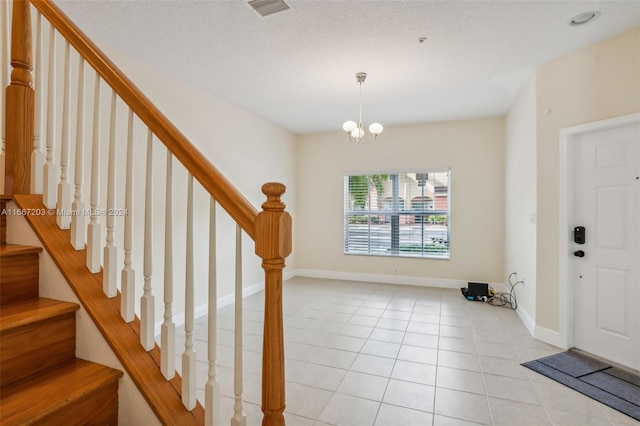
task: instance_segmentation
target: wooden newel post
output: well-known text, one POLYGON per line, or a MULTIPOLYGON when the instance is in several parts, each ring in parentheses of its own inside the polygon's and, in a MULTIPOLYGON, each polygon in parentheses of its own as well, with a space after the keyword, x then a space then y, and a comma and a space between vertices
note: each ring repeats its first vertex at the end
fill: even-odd
POLYGON ((262 396, 263 426, 280 426, 285 425, 283 413, 285 409, 285 377, 282 299, 282 272, 285 265, 285 258, 292 252, 292 223, 291 216, 285 210, 285 205, 280 198, 287 188, 281 183, 267 183, 262 186, 262 191, 267 197, 267 201, 262 204, 263 211, 258 214, 256 221, 256 254, 262 258, 262 266, 265 271, 265 306, 263 356, 262 396))
POLYGON ((34 91, 32 87, 32 44, 30 6, 29 0, 15 0, 13 4, 11 52, 11 84, 6 90, 6 135, 5 148, 6 162, 5 171, 6 175, 4 193, 9 194, 30 194, 30 165, 33 148, 34 122, 34 91))

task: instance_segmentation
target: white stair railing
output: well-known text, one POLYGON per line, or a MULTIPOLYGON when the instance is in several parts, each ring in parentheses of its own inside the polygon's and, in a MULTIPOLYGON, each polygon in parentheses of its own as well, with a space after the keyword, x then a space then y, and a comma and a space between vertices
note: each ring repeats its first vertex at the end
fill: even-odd
POLYGON ((140 318, 141 322, 140 337, 140 343, 146 351, 151 350, 155 344, 154 332, 155 328, 155 299, 152 293, 153 255, 153 163, 153 133, 148 129, 147 142, 146 175, 145 182, 145 208, 144 231, 144 262, 143 266, 144 280, 143 295, 141 299, 140 318))
MULTIPOLYGON (((63 102, 62 121, 61 144, 60 179, 58 185, 58 191, 56 208, 57 212, 56 218, 58 226, 62 229, 69 229, 70 225, 70 216, 68 213, 71 207, 71 186, 68 175, 70 166, 70 126, 71 128, 70 113, 71 71, 70 68, 70 46, 69 42, 65 40, 64 57, 64 83, 63 102)), ((55 94, 49 94, 55 96, 55 94)))
POLYGON ((50 26, 48 42, 48 77, 47 92, 46 115, 46 161, 44 166, 43 201, 44 205, 49 209, 55 209, 57 200, 56 197, 56 183, 57 167, 55 163, 56 131, 56 71, 57 67, 56 42, 56 33, 54 27, 50 26))
POLYGON ((87 229, 87 258, 86 265, 90 272, 95 273, 100 272, 101 264, 101 234, 99 205, 100 195, 100 147, 101 113, 100 104, 101 100, 100 77, 96 72, 94 84, 94 99, 93 124, 92 142, 91 169, 90 222, 87 229))
POLYGON ((84 82, 85 78, 84 67, 85 61, 79 57, 78 82, 78 93, 76 125, 75 164, 74 181, 75 181, 74 198, 71 208, 72 212, 71 221, 71 245, 77 250, 81 250, 85 248, 86 231, 85 208, 83 197, 84 165, 84 96, 85 87, 84 82))
POLYGON ((175 331, 175 324, 173 321, 173 214, 173 155, 167 150, 166 172, 165 223, 164 271, 164 319, 161 329, 161 372, 168 381, 173 378, 175 374, 175 360, 176 354, 175 331))
POLYGON ((194 327, 194 288, 195 284, 194 277, 194 245, 193 232, 194 210, 193 187, 193 177, 190 173, 188 177, 187 200, 186 237, 185 300, 185 348, 182 358, 182 402, 189 411, 196 406, 196 353, 194 349, 193 335, 194 327))
POLYGON ((205 388, 205 425, 221 425, 221 418, 219 410, 220 386, 217 374, 217 345, 218 341, 217 320, 217 274, 216 237, 216 201, 211 197, 210 202, 209 243, 209 269, 208 273, 209 281, 208 306, 208 378, 205 388))
POLYGON ((115 209, 116 177, 116 173, 117 161, 116 157, 117 127, 116 93, 112 90, 111 103, 109 148, 107 171, 108 169, 107 186, 106 235, 106 245, 104 249, 103 278, 103 290, 107 297, 115 297, 117 294, 117 248, 115 244, 115 215, 111 214, 115 209))
MULTIPOLYGON (((196 408, 198 391, 195 316, 196 294, 203 293, 197 286, 207 284, 207 352, 201 359, 208 367, 204 391, 205 423, 210 426, 226 423, 227 414, 220 413, 220 380, 217 369, 217 329, 219 277, 233 275, 221 273, 216 255, 217 229, 215 190, 207 187, 208 210, 201 205, 194 179, 203 180, 189 171, 202 165, 185 167, 184 157, 174 165, 173 157, 180 159, 180 149, 166 150, 166 169, 154 165, 154 134, 149 123, 136 113, 130 101, 126 118, 118 116, 118 103, 125 102, 105 72, 85 72, 85 66, 94 67, 89 55, 78 55, 78 74, 71 71, 73 38, 62 38, 65 47, 59 56, 56 48, 58 33, 45 18, 47 11, 39 6, 36 17, 35 70, 36 93, 31 192, 42 192, 45 207, 56 210, 56 223, 60 229, 70 229, 70 245, 77 250, 86 249, 86 267, 92 273, 99 273, 102 266, 103 292, 111 299, 121 291, 120 314, 125 322, 134 322, 137 304, 140 316, 140 345, 146 352, 156 348, 155 331, 159 325, 160 355, 160 371, 167 380, 174 378, 176 371, 176 321, 184 312, 184 351, 181 356, 182 401, 187 411, 196 408), (183 290, 182 281, 174 283, 174 218, 181 218, 186 208, 186 220, 184 278, 184 301, 174 293, 183 290), (164 203, 164 241, 154 235, 154 202, 164 203), (143 262, 143 290, 138 306, 135 298, 136 272, 133 265, 143 262), (183 207, 173 203, 183 192, 173 180, 182 182, 185 171, 187 178, 186 202, 183 207), (164 307, 161 324, 155 324, 155 293, 161 294, 164 307), (111 84, 111 99, 107 108, 102 108, 101 83, 111 84), (85 209, 84 190, 85 169, 90 177, 89 210, 85 209), (147 135, 146 152, 134 136, 143 125, 147 135), (166 184, 163 199, 154 182, 163 171, 166 184), (57 64, 62 64, 62 100, 58 98, 57 64), (195 279, 206 274, 196 264, 196 257, 207 260, 207 279, 195 279), (154 252, 164 260, 162 271, 153 271, 154 252), (200 229, 208 213, 208 239, 200 229), (134 172, 144 170, 145 178, 135 181, 134 172), (91 143, 85 140, 85 129, 92 128, 91 143), (94 90, 85 91, 85 79, 89 85, 93 77, 94 90), (118 259, 121 254, 124 260, 122 270, 118 273, 118 259), (126 124, 126 139, 118 138, 126 124), (71 199, 71 179, 74 186, 73 203, 71 199), (106 199, 106 208, 102 208, 102 193, 106 199), (62 109, 61 117, 57 115, 58 102, 62 109), (78 97, 74 107, 71 101, 72 95, 78 97), (59 170, 55 162, 57 155, 60 159, 59 170), (117 176, 125 177, 118 186, 117 176), (106 119, 105 134, 100 133, 106 119), (43 124, 46 119, 46 131, 43 136, 43 124), (41 152, 44 140, 46 156, 41 152), (117 157, 126 150, 125 158, 117 157), (85 118, 85 109, 92 110, 85 118), (100 155, 103 148, 109 155, 100 155), (71 127, 72 121, 75 125, 74 135, 71 127), (200 252, 209 250, 202 258, 200 252), (163 286, 154 288, 161 280, 163 286)), ((234 368, 233 381, 234 405, 230 420, 232 426, 245 426, 247 422, 243 401, 243 269, 242 248, 243 228, 257 241, 255 228, 256 214, 250 206, 244 206, 245 219, 239 219, 236 213, 234 298, 235 303, 234 368)), ((8 2, 0 0, 2 31, 2 85, 9 83, 8 2)), ((279 212, 284 209, 274 191, 269 189, 267 205, 279 212)), ((225 208, 224 196, 217 194, 220 205, 225 208)), ((6 122, 3 114, 2 127, 4 144, 6 122)), ((156 137, 168 146, 166 137, 156 137)), ((263 243, 262 250, 272 250, 263 243)), ((3 89, 3 108, 4 112, 5 93, 3 89)))
MULTIPOLYGON (((42 59, 43 42, 42 25, 42 16, 40 12, 36 12, 35 74, 35 109, 33 150, 31 156, 31 177, 30 182, 32 194, 42 194, 43 190, 43 175, 44 155, 41 147, 42 141, 43 121, 44 99, 44 80, 43 76, 44 66, 42 59)), ((6 87, 3 83, 2 88, 6 87)))
POLYGON ((231 419, 231 426, 246 426, 246 417, 243 406, 243 332, 242 303, 242 231, 239 225, 236 225, 235 273, 235 321, 234 330, 235 334, 234 345, 234 413, 231 419))
MULTIPOLYGON (((133 132, 134 120, 133 111, 129 108, 128 117, 127 148, 126 153, 126 170, 125 193, 124 228, 124 266, 122 271, 121 286, 121 315, 125 322, 130 322, 134 320, 135 316, 135 271, 132 265, 133 235, 133 132)), ((112 211, 107 214, 117 215, 116 211, 112 211)))

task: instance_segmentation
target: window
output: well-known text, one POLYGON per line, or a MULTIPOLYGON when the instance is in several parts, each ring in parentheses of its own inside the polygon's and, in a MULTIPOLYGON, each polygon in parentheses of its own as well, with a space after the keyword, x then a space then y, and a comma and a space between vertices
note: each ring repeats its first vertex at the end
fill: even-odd
POLYGON ((344 254, 414 257, 449 259, 449 243, 450 193, 449 189, 450 173, 447 169, 388 174, 353 174, 344 177, 344 254))

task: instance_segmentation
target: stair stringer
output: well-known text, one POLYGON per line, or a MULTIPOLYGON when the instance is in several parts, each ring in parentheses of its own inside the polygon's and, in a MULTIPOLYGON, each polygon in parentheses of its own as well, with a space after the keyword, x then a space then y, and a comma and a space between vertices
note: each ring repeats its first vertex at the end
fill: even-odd
MULTIPOLYGON (((97 363, 117 369, 125 373, 119 382, 119 398, 118 423, 122 426, 132 426, 143 425, 148 426, 161 425, 155 414, 88 314, 41 242, 23 216, 7 216, 7 243, 14 244, 43 247, 39 262, 40 281, 39 285, 40 297, 55 299, 79 304, 80 308, 76 313, 76 357, 97 363)), ((12 202, 7 204, 8 209, 17 208, 16 204, 12 202)))

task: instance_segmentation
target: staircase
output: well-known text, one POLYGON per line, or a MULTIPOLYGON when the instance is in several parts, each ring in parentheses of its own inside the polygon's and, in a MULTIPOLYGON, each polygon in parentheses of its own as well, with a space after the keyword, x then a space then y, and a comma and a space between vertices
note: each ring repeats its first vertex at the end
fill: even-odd
MULTIPOLYGON (((262 381, 263 426, 285 426, 285 380, 282 287, 285 260, 292 250, 292 221, 281 198, 287 188, 282 183, 268 182, 260 187, 266 198, 259 211, 70 19, 50 0, 0 0, 0 87, 2 91, 2 143, 0 147, 0 188, 19 208, 47 214, 23 215, 88 315, 121 364, 125 372, 163 425, 219 425, 231 414, 231 426, 246 425, 243 401, 242 295, 244 290, 242 238, 251 240, 264 272, 265 291, 262 381), (219 411, 220 383, 217 372, 217 298, 235 295, 233 414, 219 411), (196 300, 208 316, 206 358, 195 351, 194 336, 196 300), (216 246, 235 248, 234 262, 219 263, 216 246), (228 222, 215 219, 220 212, 235 222, 235 240, 224 228, 228 222), (184 321, 184 341, 177 345, 176 319, 184 321), (164 219, 164 233, 154 229, 154 220, 164 219), (219 278, 226 293, 231 283, 233 293, 218 294, 219 278), (72 70, 71 56, 77 56, 78 72, 72 70), (146 130, 146 149, 139 137, 140 130, 146 130), (198 365, 206 359, 206 379, 198 365), (174 256, 174 251, 183 246, 184 256, 174 256), (92 136, 84 135, 87 124, 92 128, 92 136), (181 361, 180 376, 176 371, 176 360, 181 361), (65 78, 56 78, 60 68, 65 78), (110 103, 100 101, 110 94, 110 103), (64 55, 57 49, 63 43, 64 55), (76 128, 73 142, 72 122, 76 128)), ((104 376, 106 383, 94 386, 99 394, 115 388, 119 373, 74 359, 75 333, 62 333, 63 316, 72 331, 76 306, 38 299, 37 249, 6 246, 6 228, 2 226, 0 257, 10 266, 2 266, 2 372, 11 382, 1 383, 0 424, 57 424, 90 423, 109 424, 116 420, 117 399, 114 395, 91 396, 93 379, 104 376), (44 410, 39 403, 57 407, 69 402, 72 414, 54 414, 55 409, 44 410), (37 271, 30 288, 21 282, 28 270, 37 271), (5 276, 10 287, 19 287, 23 295, 13 297, 5 287, 5 276), (55 376, 65 372, 73 377, 57 384, 55 376), (37 381, 37 394, 22 396, 37 381), (66 355, 52 355, 57 347, 65 347, 66 355), (102 410, 113 414, 97 417, 102 410), (11 284, 11 275, 21 284, 11 284)))
MULTIPOLYGON (((118 379, 123 375, 120 371, 75 357, 75 314, 80 305, 39 297, 39 254, 42 248, 6 244, 6 215, 0 219, 0 424, 9 425, 56 424, 74 425, 89 424, 114 425, 118 423, 118 379)), ((7 198, 0 199, 0 211, 5 211, 7 198)))

